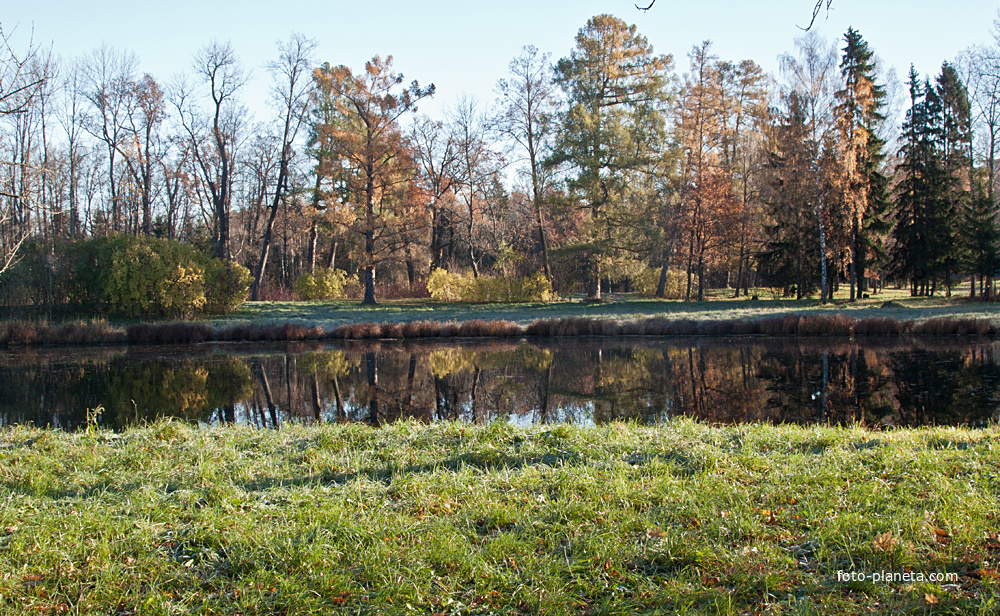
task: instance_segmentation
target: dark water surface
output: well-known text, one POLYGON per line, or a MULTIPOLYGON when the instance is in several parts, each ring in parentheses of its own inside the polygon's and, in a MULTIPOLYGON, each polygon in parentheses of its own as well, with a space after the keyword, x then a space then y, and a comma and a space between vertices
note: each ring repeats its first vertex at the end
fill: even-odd
POLYGON ((207 424, 242 423, 274 428, 285 422, 359 421, 377 425, 409 417, 424 421, 436 420, 599 423, 622 419, 652 424, 680 414, 715 423, 754 422, 880 426, 952 425, 985 426, 1000 420, 1000 342, 965 341, 869 342, 754 339, 593 339, 553 342, 315 344, 105 348, 78 350, 36 349, 0 354, 0 425, 29 424, 75 430, 87 425, 88 409, 102 408, 97 423, 116 429, 166 416, 207 424))

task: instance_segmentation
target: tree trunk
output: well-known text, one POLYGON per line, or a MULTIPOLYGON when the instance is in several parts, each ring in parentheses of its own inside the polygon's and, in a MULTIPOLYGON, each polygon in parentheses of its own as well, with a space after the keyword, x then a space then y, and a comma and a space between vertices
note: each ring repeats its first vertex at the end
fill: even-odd
POLYGON ((365 291, 362 305, 376 305, 375 288, 375 224, 373 175, 370 171, 367 189, 366 224, 365 235, 365 252, 366 262, 363 270, 365 291))
POLYGON ((656 292, 656 298, 665 298, 669 266, 672 257, 673 247, 673 242, 668 242, 667 246, 664 251, 662 261, 661 270, 656 292))
POLYGON ((849 301, 853 302, 856 301, 858 295, 857 290, 857 272, 856 268, 857 256, 857 222, 852 220, 851 243, 851 261, 849 267, 850 286, 849 297, 849 301))
POLYGON ((535 198, 535 205, 540 245, 542 256, 543 271, 547 280, 551 281, 551 274, 548 251, 547 243, 544 225, 542 208, 536 189, 535 198))
POLYGON ((270 249, 273 233, 273 227, 279 203, 275 202, 271 206, 262 241, 261 252, 250 293, 250 301, 259 301, 259 297, 270 249))
POLYGON ((337 252, 338 244, 337 240, 331 238, 331 247, 328 258, 327 264, 327 268, 331 270, 335 269, 336 256, 337 252))
POLYGON ((601 300, 601 295, 600 264, 598 259, 594 258, 592 278, 588 288, 588 292, 587 299, 592 300, 601 300))
POLYGON ((316 250, 317 246, 318 234, 317 224, 315 220, 312 220, 310 228, 307 255, 307 266, 309 275, 315 274, 316 250))

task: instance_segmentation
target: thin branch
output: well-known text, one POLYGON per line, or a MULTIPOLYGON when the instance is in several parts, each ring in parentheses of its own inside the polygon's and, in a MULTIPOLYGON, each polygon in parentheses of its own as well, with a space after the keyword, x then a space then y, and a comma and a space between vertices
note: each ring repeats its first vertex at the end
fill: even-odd
POLYGON ((651 0, 650 4, 646 7, 642 7, 637 4, 635 6, 638 10, 645 11, 646 11, 650 10, 655 3, 656 0, 651 0))
POLYGON ((811 20, 806 28, 798 27, 805 31, 809 31, 814 24, 819 14, 823 10, 825 2, 825 9, 827 13, 827 18, 832 4, 833 0, 816 0, 816 3, 813 9, 811 20))

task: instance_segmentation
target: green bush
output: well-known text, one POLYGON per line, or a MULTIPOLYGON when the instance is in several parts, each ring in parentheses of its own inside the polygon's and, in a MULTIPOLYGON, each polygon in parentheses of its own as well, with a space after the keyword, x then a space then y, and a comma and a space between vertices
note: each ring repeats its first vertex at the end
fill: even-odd
POLYGON ((234 311, 246 300, 248 291, 252 282, 252 276, 248 269, 234 262, 220 259, 211 259, 207 264, 204 271, 205 285, 205 300, 204 312, 211 314, 222 314, 234 311))
POLYGON ((541 273, 522 278, 491 278, 483 277, 475 278, 437 268, 431 274, 427 287, 432 299, 439 301, 457 301, 485 303, 514 302, 551 302, 555 297, 551 284, 541 273))
POLYGON ((207 313, 220 313, 234 310, 245 300, 250 281, 250 273, 245 268, 237 264, 207 257, 188 244, 158 238, 120 234, 104 238, 95 238, 74 242, 66 247, 60 277, 60 287, 69 302, 79 305, 83 310, 95 313, 129 317, 190 317, 207 313))
POLYGON ((314 274, 304 273, 295 282, 294 289, 302 300, 327 300, 344 297, 346 287, 352 283, 357 284, 356 278, 349 276, 344 270, 319 268, 314 274))

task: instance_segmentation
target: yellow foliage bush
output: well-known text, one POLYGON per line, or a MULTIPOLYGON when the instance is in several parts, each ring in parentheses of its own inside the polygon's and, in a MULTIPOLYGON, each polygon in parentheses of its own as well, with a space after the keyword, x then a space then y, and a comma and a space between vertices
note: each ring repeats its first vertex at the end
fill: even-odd
MULTIPOLYGON (((636 294, 642 297, 654 297, 659 283, 661 269, 645 266, 632 281, 636 294)), ((672 269, 668 269, 664 297, 668 299, 681 299, 683 291, 683 271, 672 269)))
POLYGON ((327 300, 344 297, 346 287, 350 284, 357 284, 357 277, 349 276, 343 269, 332 269, 319 268, 314 274, 304 273, 295 282, 294 289, 302 300, 327 300))
POLYGON ((555 297, 551 284, 541 273, 522 278, 491 278, 483 277, 475 278, 437 268, 431 272, 427 287, 433 300, 451 302, 496 303, 551 302, 555 297))

